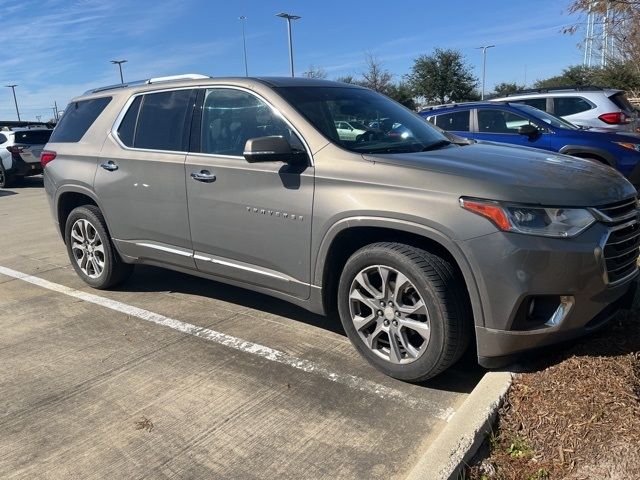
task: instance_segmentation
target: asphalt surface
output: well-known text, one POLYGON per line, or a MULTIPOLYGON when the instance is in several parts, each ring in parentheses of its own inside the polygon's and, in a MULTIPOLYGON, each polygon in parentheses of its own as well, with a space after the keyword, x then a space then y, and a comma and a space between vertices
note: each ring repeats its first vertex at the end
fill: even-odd
POLYGON ((95 291, 80 281, 71 267, 62 241, 54 227, 40 178, 32 178, 16 188, 0 191, 0 478, 235 478, 313 479, 318 478, 404 478, 484 373, 475 364, 472 352, 451 370, 426 384, 414 385, 392 380, 373 369, 355 351, 344 334, 338 320, 317 316, 280 300, 203 279, 151 267, 138 267, 130 280, 114 291, 95 291))

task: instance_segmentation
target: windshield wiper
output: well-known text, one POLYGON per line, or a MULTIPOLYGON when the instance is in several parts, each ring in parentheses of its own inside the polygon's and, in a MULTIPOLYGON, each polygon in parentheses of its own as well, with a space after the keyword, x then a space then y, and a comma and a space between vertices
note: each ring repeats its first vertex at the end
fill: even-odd
POLYGON ((448 140, 439 140, 437 141, 432 143, 424 146, 420 151, 425 152, 423 151, 428 151, 438 149, 452 144, 452 142, 448 140))

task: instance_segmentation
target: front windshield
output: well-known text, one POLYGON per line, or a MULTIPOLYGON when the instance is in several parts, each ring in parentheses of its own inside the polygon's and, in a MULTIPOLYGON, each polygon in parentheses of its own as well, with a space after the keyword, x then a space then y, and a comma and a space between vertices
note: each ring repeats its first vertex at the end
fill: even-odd
POLYGON ((364 153, 400 153, 424 151, 449 145, 450 141, 420 117, 383 95, 366 89, 345 87, 281 87, 276 90, 318 129, 327 138, 338 145, 353 152, 364 153), (353 130, 338 128, 337 126, 347 122, 356 128, 353 130))
POLYGON ((524 111, 529 114, 556 128, 575 130, 579 130, 579 127, 567 121, 547 113, 548 112, 543 111, 531 106, 523 104, 510 104, 513 106, 524 111))

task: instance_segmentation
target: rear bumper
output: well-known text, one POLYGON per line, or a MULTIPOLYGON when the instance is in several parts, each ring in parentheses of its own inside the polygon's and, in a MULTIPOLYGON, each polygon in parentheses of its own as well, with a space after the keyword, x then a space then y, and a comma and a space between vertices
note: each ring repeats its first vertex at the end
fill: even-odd
POLYGON ((12 155, 11 160, 11 168, 7 169, 7 173, 17 176, 28 176, 40 174, 43 172, 40 162, 27 163, 18 155, 12 155))

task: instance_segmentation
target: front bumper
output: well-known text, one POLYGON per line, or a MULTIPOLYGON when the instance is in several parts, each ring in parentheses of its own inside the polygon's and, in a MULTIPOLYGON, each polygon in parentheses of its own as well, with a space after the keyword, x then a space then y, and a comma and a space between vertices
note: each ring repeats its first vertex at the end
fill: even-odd
POLYGON ((461 244, 475 272, 481 299, 484 324, 475 326, 479 362, 485 366, 492 367, 504 364, 503 357, 580 336, 601 326, 621 308, 629 308, 636 290, 638 270, 616 284, 608 284, 601 249, 602 243, 609 230, 606 225, 598 223, 574 239, 556 239, 498 232, 466 241, 461 244), (521 323, 522 311, 527 309, 532 298, 539 299, 567 299, 571 307, 547 322, 526 326, 521 323))

